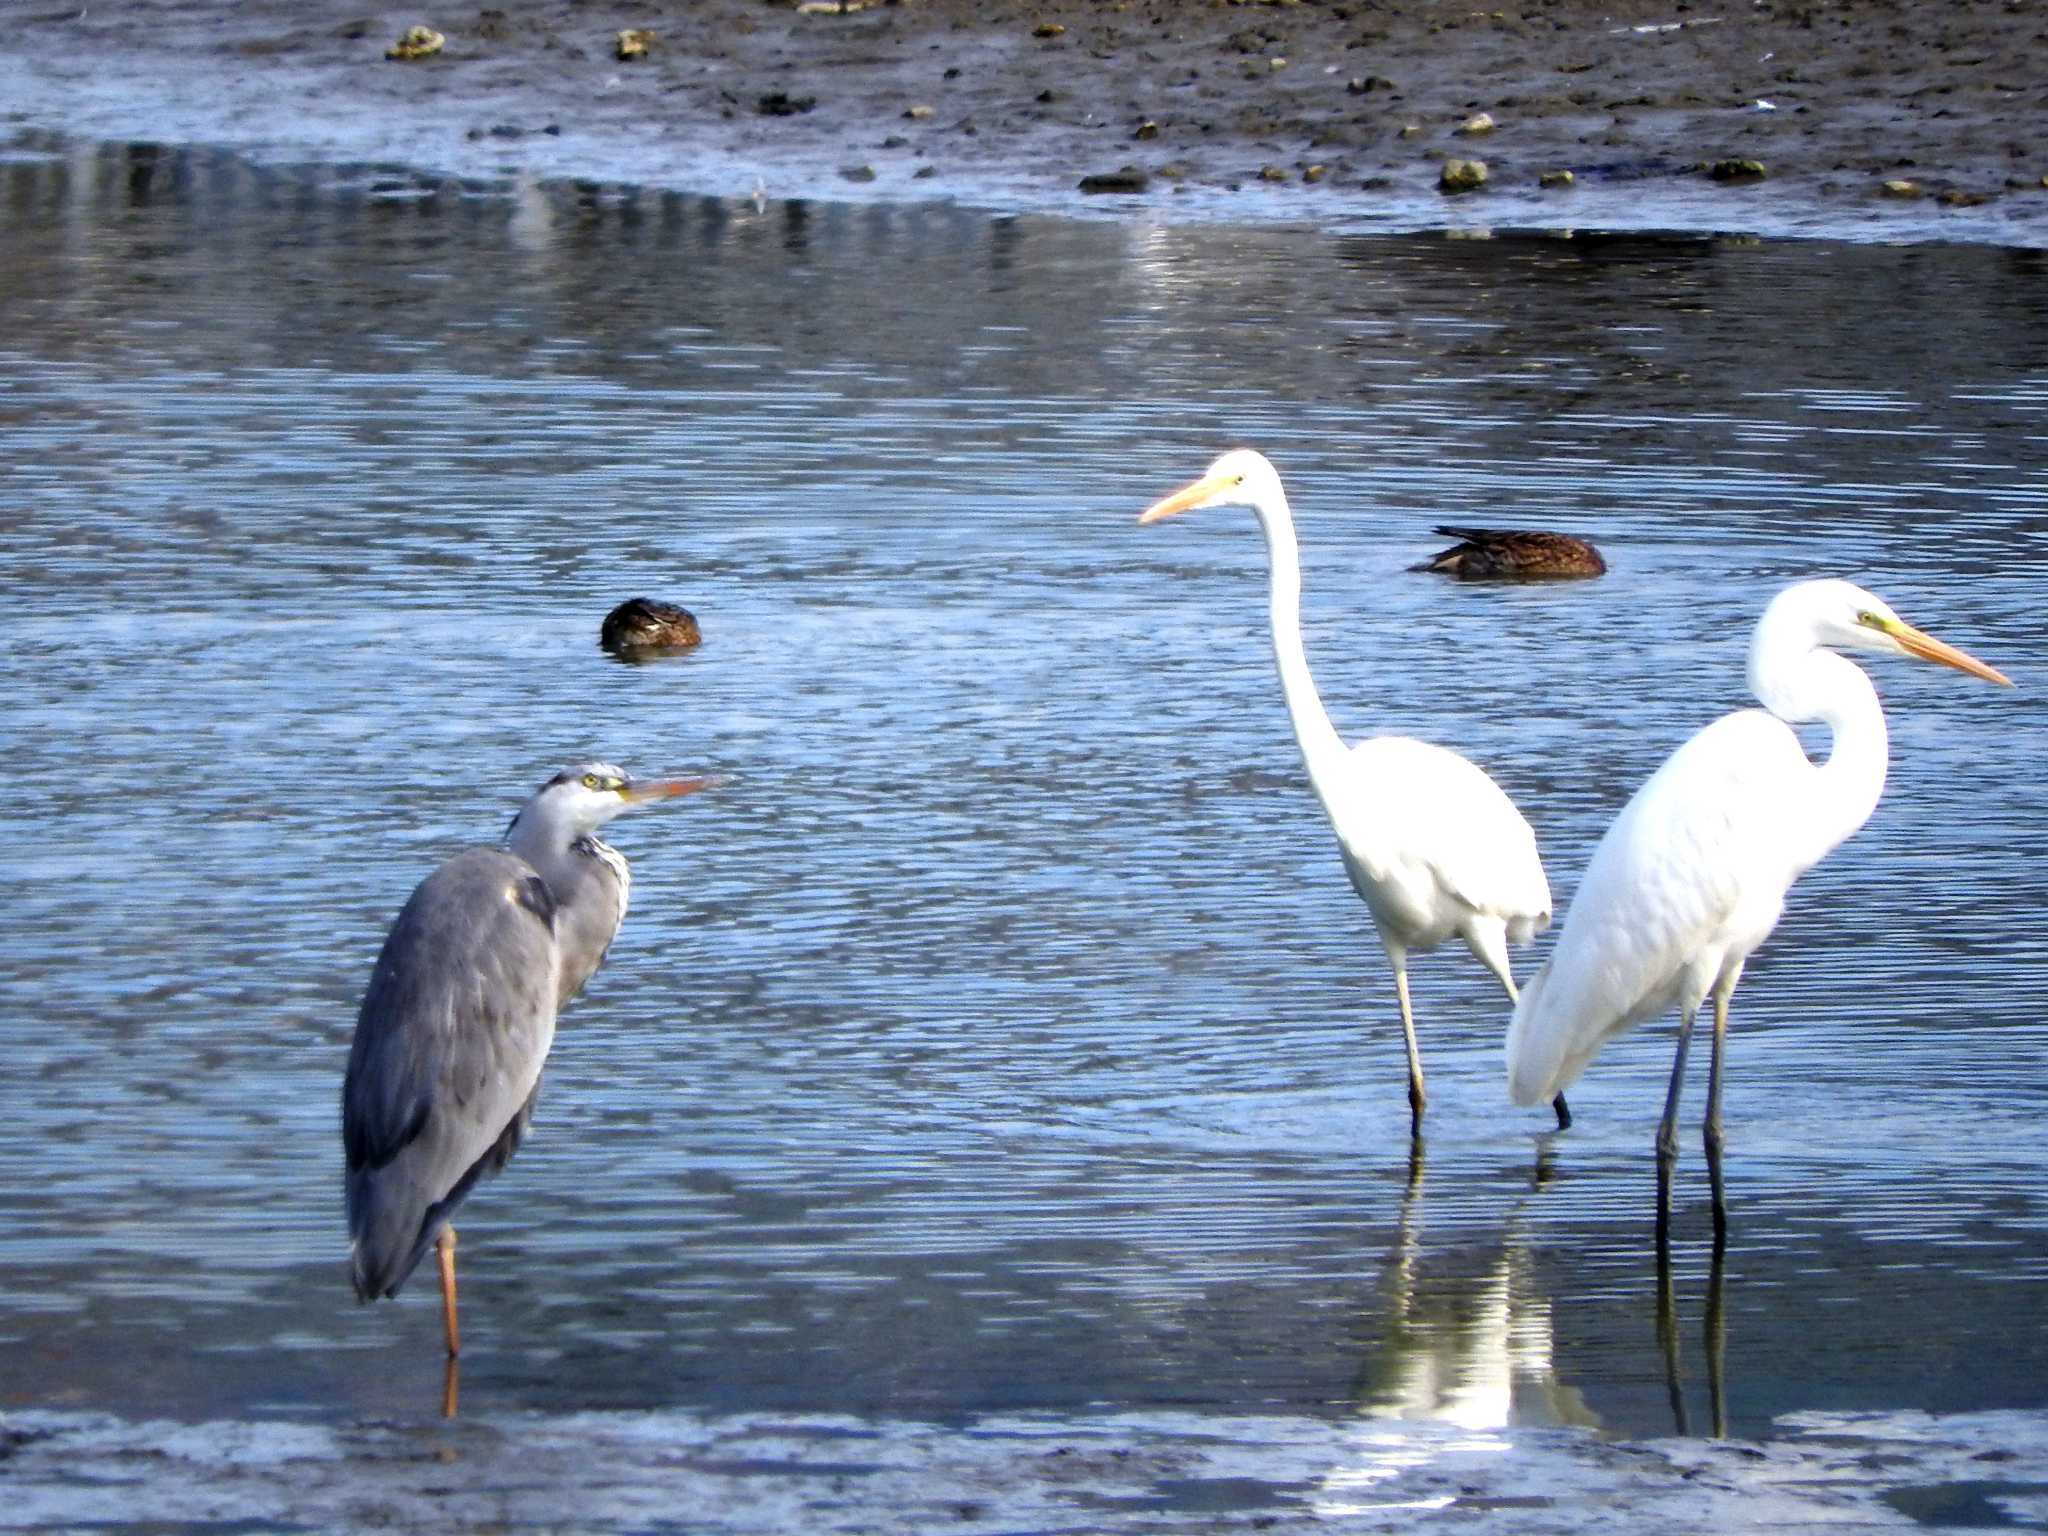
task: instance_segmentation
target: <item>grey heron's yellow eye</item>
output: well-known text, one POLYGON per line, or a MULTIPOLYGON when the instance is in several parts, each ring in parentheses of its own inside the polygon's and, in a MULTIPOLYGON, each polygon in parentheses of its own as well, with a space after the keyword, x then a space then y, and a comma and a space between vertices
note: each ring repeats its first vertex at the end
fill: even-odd
POLYGON ((587 789, 596 790, 604 786, 598 775, 586 773, 581 780, 582 785, 587 789))

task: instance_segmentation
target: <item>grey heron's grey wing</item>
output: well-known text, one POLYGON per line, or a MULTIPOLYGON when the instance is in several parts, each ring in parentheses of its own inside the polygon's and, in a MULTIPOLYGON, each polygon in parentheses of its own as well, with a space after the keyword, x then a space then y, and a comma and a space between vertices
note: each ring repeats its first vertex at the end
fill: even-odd
POLYGON ((351 1052, 342 1100, 347 1202, 357 1291, 365 1298, 395 1293, 429 1246, 444 1219, 480 1175, 504 1165, 524 1128, 553 1034, 557 991, 554 900, 545 882, 522 860, 500 850, 474 849, 454 857, 420 884, 392 926, 366 991, 351 1052))

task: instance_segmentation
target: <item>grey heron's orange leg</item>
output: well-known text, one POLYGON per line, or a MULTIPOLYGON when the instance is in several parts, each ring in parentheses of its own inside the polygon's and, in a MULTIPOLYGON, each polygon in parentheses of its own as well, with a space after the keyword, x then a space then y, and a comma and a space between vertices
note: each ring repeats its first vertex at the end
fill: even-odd
POLYGON ((1657 1179, 1657 1241, 1661 1251, 1668 1243, 1672 1174, 1678 1152, 1676 1122, 1683 1079, 1696 1011, 1696 1005, 1683 1010, 1672 1073, 1656 1143, 1657 1179))
POLYGON ((460 1343, 457 1316, 455 1267, 456 1236, 453 1227, 444 1225, 436 1243, 437 1258, 440 1278, 447 1352, 451 1358, 459 1355, 460 1343))

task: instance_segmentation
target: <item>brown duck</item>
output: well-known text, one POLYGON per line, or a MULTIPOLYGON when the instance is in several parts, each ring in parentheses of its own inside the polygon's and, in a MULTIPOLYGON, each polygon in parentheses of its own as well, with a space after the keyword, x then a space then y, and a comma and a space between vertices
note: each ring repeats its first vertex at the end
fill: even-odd
POLYGON ((607 615, 601 624, 600 643, 603 649, 623 660, 639 660, 673 653, 697 646, 702 638, 695 616, 683 607, 637 597, 620 604, 607 615))
POLYGON ((1438 535, 1462 541, 1410 569, 1417 571, 1441 572, 1463 580, 1494 580, 1517 581, 1598 577, 1607 570, 1603 557, 1592 544, 1571 536, 1541 530, 1506 530, 1440 525, 1433 529, 1438 535))

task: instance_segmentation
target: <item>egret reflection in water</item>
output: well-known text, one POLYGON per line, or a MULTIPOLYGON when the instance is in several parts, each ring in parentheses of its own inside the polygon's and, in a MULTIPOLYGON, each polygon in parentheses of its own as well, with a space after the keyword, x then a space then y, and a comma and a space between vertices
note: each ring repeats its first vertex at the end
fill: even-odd
POLYGON ((1375 1337, 1361 1363, 1353 1397, 1363 1414, 1374 1418, 1439 1421, 1474 1430, 1501 1429, 1513 1424, 1598 1426, 1599 1421, 1579 1391, 1558 1378, 1552 1300, 1544 1294, 1531 1257, 1523 1207, 1542 1197, 1546 1180, 1540 1175, 1504 1216, 1498 1250, 1458 1279, 1426 1275, 1427 1177, 1424 1153, 1416 1148, 1393 1240, 1381 1263, 1378 1302, 1372 1320, 1375 1337))

